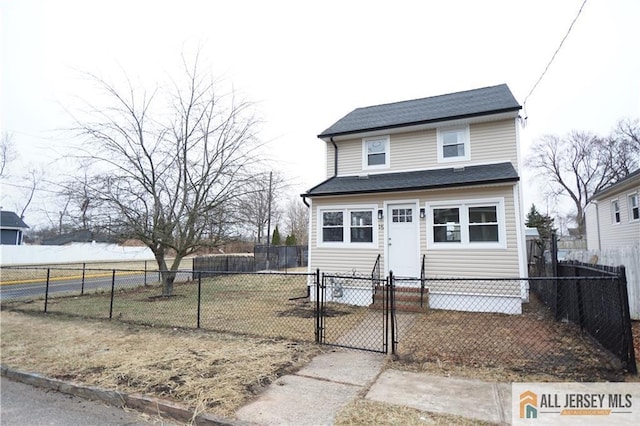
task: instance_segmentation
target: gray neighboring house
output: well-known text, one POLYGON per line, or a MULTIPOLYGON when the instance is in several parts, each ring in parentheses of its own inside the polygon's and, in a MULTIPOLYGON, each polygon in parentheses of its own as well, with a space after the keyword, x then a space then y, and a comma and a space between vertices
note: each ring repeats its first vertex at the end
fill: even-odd
MULTIPOLYGON (((527 277, 527 264, 520 178, 520 152, 518 131, 520 106, 506 84, 425 98, 355 109, 317 136, 326 146, 326 180, 301 195, 310 208, 309 229, 309 269, 346 274, 370 274, 379 255, 381 273, 405 277, 420 277, 423 266, 426 277, 527 277)), ((436 308, 485 306, 487 311, 521 313, 521 302, 529 297, 524 285, 506 282, 483 293, 463 286, 430 289, 430 306, 436 308)))
POLYGON ((0 211, 0 244, 5 245, 23 245, 24 233, 29 227, 16 213, 8 211, 0 211))

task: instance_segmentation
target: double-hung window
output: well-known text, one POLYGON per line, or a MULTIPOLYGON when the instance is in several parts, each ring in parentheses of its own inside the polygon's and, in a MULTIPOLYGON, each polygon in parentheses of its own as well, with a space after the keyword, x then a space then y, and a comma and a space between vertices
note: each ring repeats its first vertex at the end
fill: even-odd
POLYGON ((621 216, 620 212, 619 201, 614 199, 611 203, 611 207, 612 221, 614 223, 620 223, 621 221, 621 216))
POLYGON ((470 145, 469 126, 460 126, 458 127, 439 128, 437 131, 437 136, 438 162, 442 162, 465 161, 470 159, 470 145))
POLYGON ((428 208, 427 239, 429 245, 435 248, 506 248, 506 234, 504 214, 504 203, 502 199, 492 199, 490 200, 475 200, 467 202, 455 202, 443 204, 433 204, 428 208))
POLYGON ((390 146, 389 136, 382 136, 363 139, 363 169, 367 169, 388 168, 390 163, 390 151, 389 144, 390 146))
POLYGON ((320 228, 318 245, 323 245, 361 247, 373 247, 377 246, 377 226, 374 226, 375 210, 375 206, 368 207, 330 208, 319 208, 318 213, 320 228))
POLYGON ((631 221, 640 220, 640 206, 639 197, 638 193, 635 193, 628 195, 629 219, 631 221))

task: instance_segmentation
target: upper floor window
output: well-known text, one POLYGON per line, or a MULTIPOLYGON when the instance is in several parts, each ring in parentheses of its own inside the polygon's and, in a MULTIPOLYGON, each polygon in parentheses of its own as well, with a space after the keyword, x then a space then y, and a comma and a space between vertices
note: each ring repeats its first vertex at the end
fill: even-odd
POLYGON ((613 200, 611 203, 612 217, 613 223, 619 223, 621 222, 620 209, 618 200, 613 200))
POLYGON ((382 168, 388 168, 390 163, 389 159, 390 155, 389 142, 389 136, 383 136, 381 137, 363 138, 363 169, 382 168))
POLYGON ((631 194, 628 196, 629 214, 629 220, 633 221, 634 220, 639 220, 640 218, 640 205, 638 193, 633 193, 635 194, 631 194))
POLYGON ((456 127, 442 128, 437 130, 437 140, 438 162, 443 162, 462 161, 470 159, 470 147, 469 126, 460 126, 456 127))

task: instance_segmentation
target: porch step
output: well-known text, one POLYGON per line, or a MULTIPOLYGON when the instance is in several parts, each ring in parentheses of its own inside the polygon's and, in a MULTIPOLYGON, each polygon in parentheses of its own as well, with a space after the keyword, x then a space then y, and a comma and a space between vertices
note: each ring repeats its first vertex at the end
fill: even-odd
MULTIPOLYGON (((395 287, 395 305, 396 311, 403 312, 424 312, 428 310, 429 302, 428 289, 424 289, 424 296, 421 307, 421 289, 413 287, 395 287)), ((373 309, 383 309, 386 302, 386 295, 384 287, 380 286, 377 286, 374 293, 373 302, 369 307, 373 309)))

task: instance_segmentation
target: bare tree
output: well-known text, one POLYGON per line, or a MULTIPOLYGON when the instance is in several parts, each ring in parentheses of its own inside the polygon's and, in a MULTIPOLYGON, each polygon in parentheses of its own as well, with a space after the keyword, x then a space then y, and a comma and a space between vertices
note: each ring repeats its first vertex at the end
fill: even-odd
POLYGON ((133 87, 131 82, 122 90, 97 77, 92 78, 111 101, 110 105, 91 105, 86 119, 77 119, 76 133, 85 137, 88 148, 81 158, 92 160, 92 169, 97 171, 87 183, 87 198, 101 204, 102 216, 109 216, 120 233, 143 242, 153 253, 161 273, 163 295, 170 296, 173 291, 173 285, 181 260, 201 247, 221 245, 224 240, 229 207, 245 192, 245 185, 253 180, 250 169, 256 160, 255 151, 258 145, 255 133, 257 123, 250 103, 238 101, 232 92, 225 96, 219 94, 210 74, 201 72, 197 55, 192 65, 183 58, 184 74, 181 82, 173 81, 167 90, 159 88, 150 93, 133 87), (170 265, 166 262, 169 256, 175 257, 170 265))
POLYGON ((544 179, 546 195, 557 196, 565 195, 571 198, 574 205, 576 214, 576 221, 579 232, 584 236, 584 211, 593 194, 624 177, 634 168, 634 157, 626 145, 617 143, 614 138, 601 138, 589 132, 582 132, 574 131, 563 137, 552 135, 545 135, 533 144, 527 165, 540 173, 538 177, 544 179))
POLYGON ((308 230, 309 212, 308 207, 305 206, 299 197, 295 197, 290 199, 287 205, 285 218, 288 232, 288 234, 295 236, 297 243, 304 245, 308 243, 308 230))
POLYGON ((254 236, 256 244, 266 244, 269 240, 270 236, 266 235, 269 221, 270 218, 272 231, 281 218, 281 211, 278 202, 284 189, 286 188, 287 184, 284 178, 278 172, 273 172, 270 189, 269 171, 255 174, 255 179, 247 185, 245 194, 238 200, 237 215, 237 220, 239 227, 244 229, 254 236))
POLYGON ((0 177, 5 176, 6 168, 8 164, 16 158, 15 149, 13 143, 12 135, 6 132, 4 132, 1 137, 0 142, 0 177))

